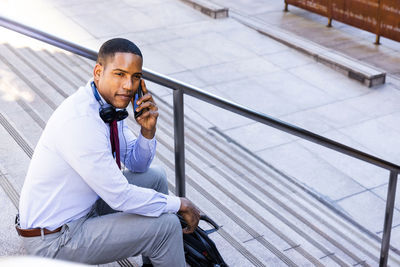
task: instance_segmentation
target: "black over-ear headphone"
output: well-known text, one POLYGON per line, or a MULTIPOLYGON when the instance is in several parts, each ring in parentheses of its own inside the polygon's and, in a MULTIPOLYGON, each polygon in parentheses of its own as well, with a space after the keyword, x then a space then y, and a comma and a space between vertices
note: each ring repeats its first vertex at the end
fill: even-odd
POLYGON ((91 83, 91 88, 92 86, 93 93, 96 99, 100 105, 99 112, 99 114, 102 120, 106 123, 110 123, 115 120, 119 121, 124 119, 128 117, 129 113, 125 110, 127 109, 118 110, 118 112, 112 105, 103 102, 98 92, 95 84, 93 80, 91 83))

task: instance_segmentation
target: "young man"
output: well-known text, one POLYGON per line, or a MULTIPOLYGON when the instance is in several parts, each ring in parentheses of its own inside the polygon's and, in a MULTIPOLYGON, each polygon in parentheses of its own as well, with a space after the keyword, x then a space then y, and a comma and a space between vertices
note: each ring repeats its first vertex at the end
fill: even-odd
POLYGON ((179 212, 189 224, 183 233, 190 233, 196 228, 199 220, 199 212, 188 199, 169 196, 165 172, 159 168, 148 168, 155 154, 156 144, 155 137, 158 109, 141 76, 143 59, 139 48, 128 40, 117 38, 105 42, 100 49, 93 73, 93 79, 64 101, 51 116, 35 149, 21 194, 19 210, 20 224, 17 229, 29 254, 93 264, 98 264, 110 262, 141 254, 144 258, 144 263, 150 265, 149 258, 154 266, 185 266, 181 226, 176 215, 171 213, 179 212), (127 116, 125 109, 133 99, 140 83, 144 95, 137 102, 137 110, 143 113, 135 120, 142 126, 137 140, 122 120, 127 116), (121 161, 129 170, 121 173, 120 167, 121 161))

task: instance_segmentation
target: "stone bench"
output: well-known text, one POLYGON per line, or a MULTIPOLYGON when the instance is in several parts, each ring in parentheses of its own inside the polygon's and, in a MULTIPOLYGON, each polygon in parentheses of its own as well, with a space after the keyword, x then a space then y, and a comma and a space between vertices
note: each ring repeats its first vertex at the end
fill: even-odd
POLYGON ((215 19, 224 18, 228 17, 228 8, 219 6, 219 5, 207 1, 201 0, 181 0, 185 3, 188 4, 197 10, 215 19))

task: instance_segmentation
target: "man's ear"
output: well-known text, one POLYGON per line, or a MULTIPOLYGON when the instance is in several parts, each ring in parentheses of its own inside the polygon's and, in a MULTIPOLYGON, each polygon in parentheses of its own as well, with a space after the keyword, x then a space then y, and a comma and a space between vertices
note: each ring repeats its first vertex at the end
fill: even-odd
POLYGON ((99 80, 101 75, 102 75, 103 70, 103 66, 99 63, 96 63, 96 64, 93 71, 93 76, 95 81, 98 81, 99 80))

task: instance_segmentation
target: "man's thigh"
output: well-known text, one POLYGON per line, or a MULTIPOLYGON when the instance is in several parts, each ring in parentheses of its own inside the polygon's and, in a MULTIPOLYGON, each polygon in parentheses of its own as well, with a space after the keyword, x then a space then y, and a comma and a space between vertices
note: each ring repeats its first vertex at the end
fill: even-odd
POLYGON ((182 250, 182 232, 180 224, 175 214, 164 214, 157 218, 124 213, 115 213, 102 216, 94 217, 89 218, 77 229, 64 246, 60 248, 56 258, 94 264, 107 263, 141 254, 150 258, 154 262, 167 262, 166 253, 171 253, 168 258, 173 257, 182 259, 179 250, 182 250))

